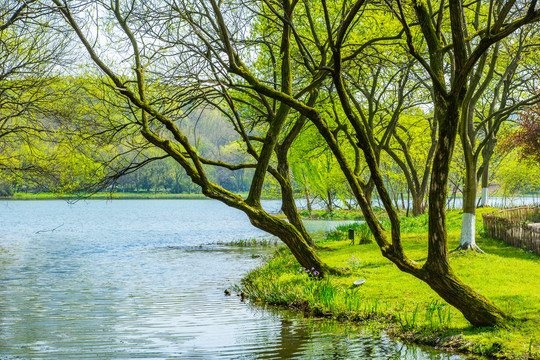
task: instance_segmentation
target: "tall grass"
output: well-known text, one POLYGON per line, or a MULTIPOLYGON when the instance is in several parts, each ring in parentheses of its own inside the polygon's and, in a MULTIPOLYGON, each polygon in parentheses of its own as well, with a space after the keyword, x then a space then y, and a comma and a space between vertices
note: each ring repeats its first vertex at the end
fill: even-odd
POLYGON ((347 239, 349 229, 353 229, 356 238, 357 236, 360 240, 360 243, 369 243, 372 241, 373 237, 372 233, 367 223, 363 222, 355 222, 357 223, 339 225, 332 231, 326 234, 326 239, 334 241, 347 239))
POLYGON ((450 327, 451 323, 451 309, 447 304, 441 303, 437 300, 433 300, 426 308, 425 316, 430 328, 432 329, 439 328, 446 328, 450 327))
POLYGON ((357 320, 377 317, 388 310, 386 304, 382 304, 376 299, 366 297, 361 288, 349 286, 335 282, 331 276, 321 280, 310 275, 305 269, 294 267, 294 261, 291 256, 280 250, 277 255, 263 268, 255 269, 243 280, 238 290, 243 292, 251 301, 265 303, 271 305, 279 305, 300 310, 311 315, 336 318, 357 320))

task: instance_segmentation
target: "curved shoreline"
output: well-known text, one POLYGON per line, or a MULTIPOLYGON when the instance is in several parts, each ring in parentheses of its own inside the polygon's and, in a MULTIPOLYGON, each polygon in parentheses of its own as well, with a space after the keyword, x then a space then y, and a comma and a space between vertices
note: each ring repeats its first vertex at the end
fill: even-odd
MULTIPOLYGON (((332 276, 320 281, 312 279, 303 272, 286 249, 280 250, 264 265, 248 274, 242 281, 242 290, 254 303, 274 305, 282 308, 301 312, 310 317, 323 318, 363 325, 367 328, 386 332, 391 336, 405 342, 430 346, 436 349, 470 355, 477 355, 501 359, 540 359, 540 339, 536 338, 540 330, 540 306, 535 289, 540 288, 540 257, 520 249, 509 247, 499 241, 477 235, 477 240, 488 255, 480 255, 468 252, 454 253, 451 257, 452 266, 472 287, 521 320, 509 323, 507 329, 472 327, 457 310, 449 306, 426 286, 411 276, 401 272, 391 263, 380 255, 380 251, 375 244, 359 245, 350 245, 349 240, 328 241, 319 239, 319 244, 333 251, 319 251, 320 256, 332 267, 349 267, 349 272, 340 276, 332 276), (366 279, 366 284, 355 288, 352 283, 359 279, 366 279)), ((427 235, 422 230, 425 225, 421 218, 403 218, 402 228, 407 229, 405 236, 406 251, 419 261, 426 248, 427 235)), ((460 211, 450 211, 449 216, 449 248, 459 243, 460 211)))

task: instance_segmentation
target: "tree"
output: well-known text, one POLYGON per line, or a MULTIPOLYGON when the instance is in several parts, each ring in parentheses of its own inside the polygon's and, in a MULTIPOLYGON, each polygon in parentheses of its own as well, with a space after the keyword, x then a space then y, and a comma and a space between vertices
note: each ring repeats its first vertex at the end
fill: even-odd
POLYGON ((50 35, 43 29, 27 19, 33 14, 28 9, 28 4, 9 1, 1 2, 2 11, 0 15, 0 150, 0 171, 7 173, 12 173, 18 169, 32 170, 32 167, 24 163, 23 149, 31 145, 28 139, 32 134, 39 135, 46 133, 47 129, 38 119, 35 112, 41 105, 50 100, 49 95, 44 89, 51 83, 50 73, 55 60, 61 52, 63 45, 57 41, 51 41, 49 45, 50 35))
POLYGON ((303 187, 306 198, 309 204, 317 202, 323 204, 327 211, 333 211, 337 199, 343 199, 346 192, 346 182, 331 153, 325 145, 324 141, 313 126, 308 126, 300 133, 290 154, 290 160, 295 182, 299 184, 303 187), (310 193, 314 196, 310 199, 310 193))
MULTIPOLYGON (((349 74, 352 70, 348 68, 357 69, 357 74, 347 76, 349 85, 346 90, 353 105, 365 127, 377 160, 380 164, 382 150, 390 151, 389 145, 396 132, 400 118, 403 113, 419 104, 419 99, 423 100, 422 96, 418 96, 418 89, 422 83, 410 81, 414 74, 413 63, 408 58, 402 64, 399 58, 400 54, 395 54, 398 59, 386 60, 384 55, 388 56, 391 52, 386 49, 378 52, 376 48, 373 53, 354 59, 347 69, 349 74)), ((371 178, 366 184, 364 191, 369 202, 374 185, 371 178)), ((346 132, 348 128, 344 127, 342 131, 346 132)), ((352 146, 357 146, 355 141, 352 146)), ((414 195, 417 195, 413 188, 414 195)))
POLYGON ((509 152, 516 148, 518 149, 519 158, 540 163, 540 104, 537 104, 520 113, 517 119, 515 128, 505 133, 501 143, 501 147, 504 151, 509 152))
MULTIPOLYGON (((330 270, 320 259, 309 245, 312 241, 303 226, 295 207, 286 154, 305 119, 301 117, 291 122, 289 128, 284 128, 290 111, 289 107, 283 104, 274 106, 261 98, 262 110, 243 100, 240 96, 254 97, 252 93, 235 84, 230 78, 222 76, 214 64, 222 63, 218 49, 204 43, 207 29, 214 29, 207 34, 215 37, 212 42, 216 41, 222 32, 214 27, 214 21, 205 5, 195 3, 180 9, 171 4, 133 3, 129 5, 119 3, 103 4, 82 2, 72 8, 73 2, 54 1, 55 5, 74 31, 92 59, 108 78, 108 85, 128 100, 130 105, 141 110, 133 121, 147 141, 173 158, 182 166, 193 182, 200 186, 205 195, 223 202, 246 213, 254 225, 278 237, 287 244, 302 266, 316 269, 321 275, 330 270), (248 153, 255 159, 256 163, 230 164, 201 156, 195 147, 174 121, 206 105, 219 110, 230 119, 232 126, 245 145, 248 153), (89 30, 79 27, 78 12, 94 6, 100 7, 102 12, 130 45, 132 52, 128 58, 134 62, 135 82, 126 81, 121 69, 114 69, 103 61, 83 32, 89 30), (145 31, 169 46, 178 46, 182 48, 178 61, 187 61, 183 65, 188 74, 182 80, 199 79, 191 84, 158 84, 146 74, 161 70, 153 65, 148 72, 149 60, 156 57, 165 62, 167 54, 162 55, 162 49, 139 41, 145 31), (231 170, 255 168, 248 198, 244 199, 212 182, 207 175, 206 167, 223 167, 231 170), (276 178, 281 187, 283 200, 283 210, 290 222, 285 221, 264 211, 260 203, 265 177, 268 172, 276 178), (249 110, 263 116, 263 122, 251 124, 265 129, 261 137, 247 132, 241 113, 249 110), (157 23, 153 24, 154 15, 169 13, 168 9, 173 11, 169 20, 188 27, 163 28, 157 23), (275 150, 277 157, 277 169, 270 164, 275 150), (160 97, 168 89, 170 98, 160 97), (211 54, 207 54, 203 47, 207 47, 211 54), (215 56, 216 60, 210 61, 210 55, 215 56)), ((282 34, 280 66, 290 72, 290 28, 282 34)), ((285 92, 291 92, 291 84, 285 77, 280 89, 285 92)), ((171 81, 182 75, 179 71, 171 81)), ((109 34, 114 38, 118 34, 109 34)))
MULTIPOLYGON (((483 187, 482 200, 486 203, 488 196, 487 183, 488 179, 489 163, 497 142, 497 135, 502 123, 523 106, 540 100, 539 96, 527 94, 527 89, 522 85, 528 76, 522 72, 517 76, 518 68, 524 57, 523 53, 525 48, 535 32, 534 28, 527 27, 521 29, 511 37, 496 44, 490 52, 484 53, 469 76, 467 92, 465 96, 461 111, 460 136, 464 153, 465 165, 466 170, 463 197, 463 217, 460 243, 457 249, 462 250, 471 249, 481 251, 475 242, 475 213, 477 204, 476 199, 478 182, 482 177, 483 187), (503 52, 500 47, 508 47, 507 51, 503 52), (484 99, 484 110, 479 106, 484 99), (496 68, 501 68, 500 75, 496 68)), ((479 19, 478 14, 472 22, 473 29, 477 30, 479 26, 479 19)), ((477 3, 476 14, 482 13, 481 3, 477 3)), ((469 46, 467 50, 469 54, 472 50, 469 46)))
POLYGON ((520 195, 530 193, 537 193, 540 188, 540 163, 533 161, 529 161, 522 158, 520 159, 518 154, 519 150, 516 149, 505 154, 507 158, 496 167, 496 179, 498 183, 503 191, 503 195, 512 197, 519 194, 520 195))
POLYGON ((442 1, 436 9, 430 2, 419 2, 406 6, 399 1, 384 7, 359 1, 328 5, 324 0, 318 6, 297 2, 184 2, 180 3, 152 2, 124 4, 118 1, 105 4, 52 1, 99 69, 107 76, 109 87, 129 102, 137 116, 136 122, 145 139, 177 161, 206 195, 245 212, 255 226, 279 237, 290 249, 302 266, 312 267, 322 275, 330 271, 308 244, 308 236, 293 205, 288 162, 288 153, 296 137, 307 121, 313 123, 334 155, 361 209, 383 255, 404 271, 424 281, 443 298, 462 312, 473 325, 482 326, 504 325, 507 315, 460 280, 452 271, 448 257, 446 222, 447 182, 460 119, 460 112, 467 90, 467 80, 474 66, 491 46, 527 24, 538 21, 540 14, 535 2, 528 5, 510 2, 500 9, 492 6, 479 31, 467 38, 463 4, 457 0, 442 1), (432 167, 429 194, 429 232, 427 261, 421 264, 405 256, 400 233, 400 221, 378 166, 377 156, 348 91, 348 80, 343 77, 345 63, 389 39, 371 34, 360 45, 348 37, 361 26, 366 14, 397 18, 402 27, 392 39, 404 32, 403 46, 428 76, 434 102, 434 117, 438 124, 438 139, 432 167), (177 109, 198 108, 204 105, 222 109, 253 159, 253 163, 229 164, 202 157, 175 123, 173 117, 182 115, 166 108, 171 97, 177 109), (345 142, 339 142, 340 127, 326 119, 317 102, 322 83, 332 81, 343 116, 340 122, 345 123, 357 140, 391 224, 389 234, 379 223, 364 190, 366 184, 355 172, 344 150, 345 142), (119 33, 111 37, 123 36, 121 44, 129 44, 133 74, 107 64, 100 56, 86 35, 92 28, 82 26, 79 20, 91 5, 102 6, 98 13, 110 16, 111 23, 119 33), (230 168, 255 168, 249 194, 245 199, 218 186, 208 179, 204 165, 230 168), (272 175, 280 185, 287 222, 266 213, 259 202, 267 173, 272 175), (254 63, 254 52, 268 51, 271 66, 263 70, 254 63), (262 17, 263 32, 274 36, 257 38, 252 30, 262 17), (445 60, 452 57, 454 70, 449 78, 444 69, 445 60), (308 26, 295 26, 300 16, 307 21, 308 26), (162 78, 170 84, 157 86, 162 78), (167 89, 173 96, 162 96, 167 89), (473 49, 469 54, 466 49, 469 44, 473 49))
POLYGON ((59 76, 59 67, 68 66, 67 51, 68 42, 66 36, 52 33, 48 28, 50 18, 53 11, 49 7, 40 5, 37 1, 2 1, 0 16, 0 177, 9 182, 12 194, 17 184, 23 181, 35 184, 45 191, 73 190, 76 182, 84 182, 82 178, 84 171, 92 172, 89 158, 83 152, 74 152, 83 145, 68 141, 69 135, 65 126, 65 119, 73 114, 73 104, 68 105, 69 99, 65 94, 72 92, 70 80, 59 76))
POLYGON ((428 188, 433 157, 437 142, 437 123, 432 117, 421 114, 411 114, 404 116, 400 120, 400 125, 396 129, 393 136, 395 140, 390 144, 385 147, 386 152, 390 155, 394 162, 399 166, 403 173, 407 182, 408 190, 412 196, 412 215, 416 216, 424 213, 425 209, 424 203, 428 188))
MULTIPOLYGON (((393 10, 402 23, 406 33, 407 47, 412 56, 423 66, 430 76, 434 98, 434 115, 439 124, 438 144, 434 156, 429 197, 429 244, 427 261, 421 266, 404 255, 399 228, 399 219, 382 180, 373 148, 369 144, 368 134, 351 107, 340 70, 345 36, 363 2, 356 3, 337 29, 333 29, 329 11, 324 12, 329 35, 336 34, 331 43, 334 62, 332 77, 346 115, 355 129, 376 185, 391 222, 391 243, 387 241, 385 235, 372 212, 370 204, 366 202, 356 178, 347 176, 358 198, 367 221, 384 255, 392 261, 401 269, 423 280, 445 300, 460 310, 469 321, 476 325, 487 325, 502 324, 507 316, 504 312, 460 281, 453 272, 448 261, 446 222, 446 204, 448 175, 460 117, 460 112, 467 90, 467 79, 473 67, 493 44, 506 37, 525 24, 538 20, 540 13, 535 7, 535 2, 524 8, 517 7, 513 13, 513 3, 507 4, 503 9, 488 17, 483 29, 472 42, 466 35, 463 8, 460 1, 448 1, 448 9, 443 1, 434 14, 430 3, 418 2, 406 9, 399 1, 393 10), (426 58, 421 52, 424 44, 416 43, 412 28, 411 10, 415 13, 422 39, 427 47, 426 58), (450 79, 445 78, 444 67, 444 56, 451 51, 455 71, 450 79), (449 22, 442 28, 446 8, 448 10, 449 22), (446 47, 445 42, 448 35, 452 46, 446 47), (469 45, 475 48, 468 54, 466 49, 469 45), (443 30, 449 29, 449 34, 443 35, 443 30)), ((322 121, 314 117, 314 121, 342 164, 343 171, 348 173, 346 161, 342 157, 331 133, 322 121)))

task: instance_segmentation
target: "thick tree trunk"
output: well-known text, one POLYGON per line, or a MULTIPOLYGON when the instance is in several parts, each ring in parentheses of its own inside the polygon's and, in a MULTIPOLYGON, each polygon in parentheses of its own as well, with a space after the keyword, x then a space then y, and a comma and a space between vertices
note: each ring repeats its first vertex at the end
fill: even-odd
MULTIPOLYGON (((456 136, 460 105, 458 101, 448 103, 444 100, 440 100, 437 104, 436 109, 439 113, 441 124, 438 144, 434 160, 429 195, 429 239, 428 258, 420 274, 415 275, 423 280, 447 302, 458 309, 474 326, 490 326, 503 325, 507 317, 504 312, 499 309, 488 300, 463 283, 452 271, 448 259, 446 216, 446 203, 449 168, 456 136)), ((473 179, 475 179, 473 170, 473 179)))
POLYGON ((265 213, 262 209, 254 212, 246 212, 252 224, 256 227, 277 237, 285 243, 301 266, 306 269, 309 269, 314 276, 322 277, 335 271, 325 264, 321 260, 299 231, 293 226, 282 220, 265 213))
POLYGON ((456 250, 464 250, 483 251, 476 245, 475 236, 476 231, 475 227, 476 207, 476 192, 477 186, 476 169, 474 164, 469 164, 467 167, 464 187, 463 200, 463 212, 461 232, 460 242, 456 250))
POLYGON ((414 192, 411 192, 412 198, 412 208, 413 216, 417 216, 423 214, 425 211, 423 198, 424 198, 423 194, 420 196, 414 192))
POLYGON ((228 192, 219 187, 208 184, 202 187, 203 193, 206 196, 220 201, 231 207, 235 208, 245 213, 248 217, 252 225, 264 231, 277 237, 289 248, 293 255, 302 267, 312 270, 317 272, 316 276, 322 277, 329 273, 337 272, 325 264, 315 252, 313 248, 309 246, 307 241, 302 234, 295 226, 284 220, 266 213, 260 205, 250 206, 239 196, 228 192))

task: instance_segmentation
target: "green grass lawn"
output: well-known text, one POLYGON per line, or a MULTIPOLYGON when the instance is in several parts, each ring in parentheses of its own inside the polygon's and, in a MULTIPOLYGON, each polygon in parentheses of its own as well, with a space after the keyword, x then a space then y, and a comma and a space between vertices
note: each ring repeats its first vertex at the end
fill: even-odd
MULTIPOLYGON (((461 351, 508 358, 540 358, 540 256, 508 246, 500 241, 477 235, 477 244, 487 253, 457 252, 450 255, 452 267, 461 279, 501 308, 517 318, 508 328, 476 328, 470 325, 458 311, 448 305, 423 282, 398 270, 396 266, 382 256, 376 244, 350 245, 349 240, 327 241, 320 235, 319 244, 332 250, 318 252, 330 266, 350 269, 345 275, 331 276, 323 280, 315 280, 307 276, 287 250, 283 249, 263 267, 251 272, 243 282, 243 291, 253 300, 302 310, 311 315, 327 317, 345 321, 363 321, 371 327, 382 328, 407 340, 437 345, 444 343, 448 346, 461 351), (353 281, 364 278, 365 284, 353 288, 353 281), (456 335, 462 335, 453 342, 444 340, 456 335)), ((427 215, 415 218, 402 218, 402 227, 404 248, 409 257, 422 263, 427 253, 427 215)), ((459 242, 461 211, 450 211, 448 215, 449 249, 455 249, 459 242)), ((477 211, 477 232, 483 230, 481 213, 495 211, 488 208, 477 211)))

